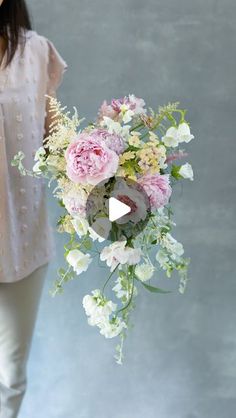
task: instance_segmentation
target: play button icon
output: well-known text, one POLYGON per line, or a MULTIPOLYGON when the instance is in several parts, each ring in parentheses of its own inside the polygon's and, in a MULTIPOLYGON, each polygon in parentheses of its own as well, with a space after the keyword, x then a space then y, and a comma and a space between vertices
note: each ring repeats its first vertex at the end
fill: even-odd
POLYGON ((125 215, 131 212, 131 207, 124 203, 113 197, 110 197, 108 202, 109 208, 109 219, 112 223, 113 222, 119 219, 125 215))
POLYGON ((86 218, 91 228, 95 234, 100 236, 100 238, 112 241, 123 240, 128 240, 142 232, 148 222, 150 210, 148 197, 142 187, 136 182, 130 179, 119 177, 115 177, 108 183, 102 182, 96 185, 90 192, 86 202, 86 218))

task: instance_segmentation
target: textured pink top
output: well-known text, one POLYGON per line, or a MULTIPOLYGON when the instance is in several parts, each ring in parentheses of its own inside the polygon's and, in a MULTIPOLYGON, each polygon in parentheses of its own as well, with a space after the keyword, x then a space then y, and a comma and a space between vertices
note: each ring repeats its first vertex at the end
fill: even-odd
POLYGON ((38 179, 26 176, 21 176, 17 168, 10 165, 15 154, 20 150, 24 152, 26 156, 24 164, 27 169, 32 169, 34 162, 34 153, 43 143, 46 103, 45 94, 53 94, 61 82, 63 74, 67 67, 66 63, 49 40, 33 31, 27 31, 25 47, 20 43, 11 64, 5 70, 6 53, 0 67, 0 282, 12 282, 17 281, 28 275, 37 268, 47 263, 55 253, 55 249, 51 229, 48 222, 46 199, 45 200, 46 185, 43 179, 38 179))

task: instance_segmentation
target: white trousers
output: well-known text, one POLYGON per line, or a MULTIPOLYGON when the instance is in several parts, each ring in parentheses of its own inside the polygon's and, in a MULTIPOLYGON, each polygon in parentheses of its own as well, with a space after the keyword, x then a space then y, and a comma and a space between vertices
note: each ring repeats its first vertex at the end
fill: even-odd
POLYGON ((28 276, 16 282, 10 283, 0 283, 0 418, 16 418, 18 414, 26 389, 27 379, 27 365, 34 327, 43 286, 48 264, 37 269, 28 276))

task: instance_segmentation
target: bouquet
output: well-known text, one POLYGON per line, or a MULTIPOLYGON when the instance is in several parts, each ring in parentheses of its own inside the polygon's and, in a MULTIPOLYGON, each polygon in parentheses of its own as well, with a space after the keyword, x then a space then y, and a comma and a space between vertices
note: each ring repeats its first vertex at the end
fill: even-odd
POLYGON ((116 348, 115 360, 121 365, 123 358, 123 345, 130 323, 130 313, 135 307, 134 300, 140 289, 159 294, 170 293, 159 287, 155 272, 161 268, 169 279, 176 270, 179 277, 179 293, 184 292, 188 278, 187 274, 189 259, 183 256, 184 252, 183 246, 172 235, 172 229, 175 224, 172 219, 173 212, 170 203, 174 183, 186 179, 193 180, 193 171, 190 163, 176 164, 177 161, 188 156, 182 146, 190 142, 194 137, 186 120, 186 110, 180 108, 178 103, 171 103, 154 111, 151 107, 147 108, 143 99, 130 95, 123 98, 103 102, 99 110, 95 121, 82 128, 83 119, 79 119, 76 107, 72 115, 57 99, 49 97, 53 121, 50 127, 49 136, 45 139, 44 146, 38 149, 35 155, 35 164, 31 171, 25 169, 23 164, 24 154, 20 151, 14 158, 11 164, 18 167, 22 175, 30 175, 49 178, 49 186, 55 182, 53 193, 62 208, 62 213, 58 221, 58 231, 70 235, 65 248, 66 269, 62 267, 57 270, 58 275, 51 293, 55 295, 63 292, 63 284, 87 271, 93 260, 98 259, 106 265, 109 270, 106 280, 101 286, 83 297, 83 305, 90 326, 96 326, 104 337, 111 338, 119 336, 120 340, 116 348), (113 296, 109 298, 107 294, 107 288, 113 296))

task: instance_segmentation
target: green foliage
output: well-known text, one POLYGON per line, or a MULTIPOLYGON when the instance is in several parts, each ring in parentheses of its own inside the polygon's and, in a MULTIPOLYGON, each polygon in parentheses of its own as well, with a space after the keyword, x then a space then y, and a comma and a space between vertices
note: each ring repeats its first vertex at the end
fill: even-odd
POLYGON ((143 282, 139 280, 145 288, 149 291, 153 293, 156 293, 167 294, 172 292, 168 291, 167 291, 160 288, 149 285, 148 284, 143 282))

